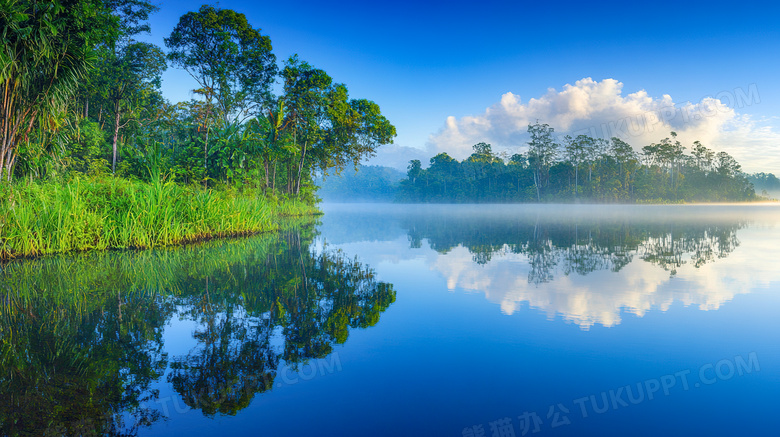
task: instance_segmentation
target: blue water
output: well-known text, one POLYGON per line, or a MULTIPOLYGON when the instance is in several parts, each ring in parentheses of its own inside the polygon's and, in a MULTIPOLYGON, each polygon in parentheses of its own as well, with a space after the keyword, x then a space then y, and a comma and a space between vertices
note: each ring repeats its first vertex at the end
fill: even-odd
MULTIPOLYGON (((779 435, 776 411, 780 406, 780 268, 780 209, 776 206, 668 206, 664 207, 327 205, 308 250, 315 253, 339 253, 371 270, 376 283, 392 284, 396 299, 382 310, 373 326, 351 326, 345 342, 331 341, 332 349, 326 356, 307 360, 296 370, 281 359, 271 389, 254 394, 249 405, 231 414, 205 415, 198 406, 188 408, 168 378, 172 362, 199 347, 193 333, 204 329, 202 323, 187 316, 187 302, 178 302, 162 329, 162 343, 168 356, 167 367, 148 389, 160 392, 141 404, 160 412, 160 419, 137 431, 141 435, 395 436, 399 435, 488 436, 555 435, 602 436, 686 436, 779 435)), ((286 344, 279 326, 271 340, 278 351, 286 344)), ((320 298, 316 312, 328 312, 331 306, 320 298)))

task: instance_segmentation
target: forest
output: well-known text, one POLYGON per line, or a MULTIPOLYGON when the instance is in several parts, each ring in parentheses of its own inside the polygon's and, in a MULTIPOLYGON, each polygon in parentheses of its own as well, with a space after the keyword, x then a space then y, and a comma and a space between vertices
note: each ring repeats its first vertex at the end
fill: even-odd
POLYGON ((223 235, 248 233, 274 228, 270 216, 280 211, 292 214, 312 214, 316 200, 313 175, 337 172, 373 155, 379 145, 391 143, 397 132, 374 101, 349 96, 348 87, 295 55, 278 63, 269 38, 237 11, 206 5, 183 15, 164 40, 165 48, 140 40, 150 32, 149 17, 160 9, 147 0, 28 1, 8 0, 0 6, 2 29, 0 55, 0 209, 4 226, 0 228, 0 253, 5 257, 109 247, 149 247, 223 235), (168 67, 185 70, 196 84, 189 101, 170 102, 161 94, 162 76, 168 67), (64 233, 75 234, 74 241, 60 242, 64 233))
MULTIPOLYGON (((549 124, 536 123, 528 126, 529 139, 527 152, 514 154, 494 153, 490 144, 480 143, 473 146, 473 152, 466 160, 458 161, 443 152, 431 158, 429 168, 423 168, 419 160, 410 161, 406 178, 401 181, 397 200, 407 202, 459 203, 484 202, 547 202, 654 203, 748 201, 759 200, 750 180, 736 160, 726 152, 716 152, 695 140, 688 154, 674 132, 659 142, 644 146, 639 153, 628 143, 618 138, 607 140, 584 135, 564 136, 559 142, 549 124)), ((767 181, 775 176, 762 174, 767 181)))

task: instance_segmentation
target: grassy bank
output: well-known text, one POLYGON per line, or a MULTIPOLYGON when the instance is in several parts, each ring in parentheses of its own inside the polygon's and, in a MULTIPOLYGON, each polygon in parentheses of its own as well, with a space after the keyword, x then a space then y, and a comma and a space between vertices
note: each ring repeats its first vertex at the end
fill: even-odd
POLYGON ((36 256, 73 251, 131 248, 148 248, 179 244, 213 238, 245 235, 278 229, 278 219, 284 216, 312 215, 318 211, 315 207, 301 202, 268 200, 256 193, 243 193, 230 189, 209 190, 172 183, 146 183, 117 178, 93 178, 89 179, 74 179, 68 182, 41 182, 6 185, 0 188, 0 259, 36 256))

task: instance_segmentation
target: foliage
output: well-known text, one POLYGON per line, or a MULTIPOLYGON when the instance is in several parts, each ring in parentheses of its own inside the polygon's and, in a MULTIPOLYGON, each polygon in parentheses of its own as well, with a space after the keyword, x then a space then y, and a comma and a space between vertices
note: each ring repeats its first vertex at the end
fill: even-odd
POLYGON ((748 176, 748 180, 752 183, 756 191, 762 193, 762 196, 767 197, 772 194, 776 196, 780 193, 780 180, 772 173, 759 172, 748 176))
POLYGON ((215 105, 214 112, 223 128, 239 119, 255 114, 266 100, 277 71, 270 38, 261 34, 259 29, 252 28, 245 16, 232 10, 203 5, 198 11, 189 12, 182 16, 165 43, 170 50, 168 57, 174 66, 185 69, 199 83, 198 93, 204 96, 207 105, 215 105))
POLYGON ((0 178, 10 179, 22 146, 29 142, 31 133, 38 129, 49 129, 58 127, 58 114, 64 111, 70 97, 74 95, 80 83, 87 75, 93 65, 97 45, 103 41, 115 39, 117 35, 114 29, 118 21, 104 4, 98 0, 78 1, 50 1, 44 2, 30 1, 4 0, 0 9, 0 22, 2 29, 0 36, 0 103, 0 178))
POLYGON ((269 39, 240 12, 207 5, 183 15, 164 43, 170 49, 167 57, 158 46, 136 40, 138 34, 150 31, 149 17, 160 8, 145 0, 110 0, 86 2, 22 2, 13 0, 0 10, 4 24, 1 79, 6 91, 1 113, 3 138, 0 150, 0 169, 4 179, 52 180, 112 174, 133 180, 153 182, 149 170, 152 160, 158 174, 175 183, 255 191, 270 199, 294 199, 311 204, 315 202, 313 174, 339 172, 373 154, 378 146, 392 142, 396 131, 372 100, 350 98, 346 85, 337 83, 325 72, 292 55, 280 70, 269 39), (188 72, 199 83, 192 101, 169 103, 161 95, 161 77, 169 63, 188 72), (271 93, 277 81, 282 83, 280 96, 271 93))
POLYGON ((161 246, 220 236, 239 235, 273 229, 275 216, 315 212, 314 172, 340 171, 348 164, 355 165, 395 137, 395 130, 373 101, 350 98, 345 84, 335 84, 326 73, 293 56, 279 69, 270 41, 239 12, 206 5, 183 15, 165 42, 169 50, 167 57, 158 46, 136 40, 137 35, 149 31, 149 17, 160 8, 145 0, 31 1, 1 0, 2 46, 0 53, 0 165, 1 195, 0 257, 35 256, 74 250, 161 246), (161 95, 161 78, 169 63, 188 72, 197 80, 196 98, 188 102, 168 103, 161 95), (276 80, 283 82, 282 95, 274 96, 271 91, 276 80))
POLYGON ((409 202, 551 202, 583 201, 608 203, 625 202, 644 203, 730 201, 748 201, 757 199, 752 186, 736 160, 725 152, 716 153, 698 142, 694 142, 693 155, 686 155, 675 133, 659 142, 644 147, 638 155, 629 144, 617 138, 607 141, 580 135, 574 138, 565 136, 561 145, 554 141, 552 128, 543 124, 529 125, 530 140, 527 154, 516 154, 506 159, 493 154, 490 144, 480 143, 474 146, 474 154, 459 163, 444 152, 432 158, 428 169, 423 169, 419 161, 410 161, 407 176, 400 184, 397 200, 409 202))

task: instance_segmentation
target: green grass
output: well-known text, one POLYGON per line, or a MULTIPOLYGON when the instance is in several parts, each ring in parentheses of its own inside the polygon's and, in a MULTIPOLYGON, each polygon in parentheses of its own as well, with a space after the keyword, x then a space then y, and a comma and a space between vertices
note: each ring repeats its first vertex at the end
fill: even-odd
POLYGON ((208 190, 168 182, 146 183, 117 178, 94 178, 90 179, 77 179, 67 182, 40 182, 5 185, 0 188, 0 258, 7 259, 76 251, 134 248, 141 249, 174 245, 220 237, 238 236, 277 230, 280 217, 310 215, 318 213, 314 206, 291 200, 279 201, 269 200, 260 195, 228 189, 208 190))

